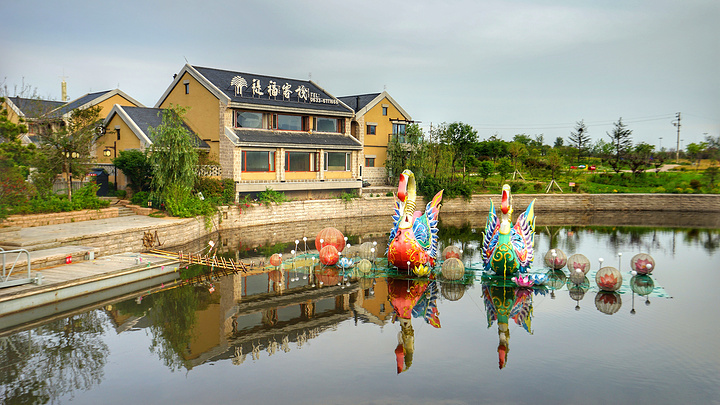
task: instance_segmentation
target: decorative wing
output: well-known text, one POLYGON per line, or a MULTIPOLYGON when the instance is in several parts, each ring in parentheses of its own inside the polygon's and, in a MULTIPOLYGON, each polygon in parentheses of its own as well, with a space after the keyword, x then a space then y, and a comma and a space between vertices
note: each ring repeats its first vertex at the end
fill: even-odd
POLYGON ((497 322, 497 312, 494 304, 492 298, 489 288, 486 284, 482 284, 483 297, 487 318, 488 324, 488 328, 490 328, 495 320, 497 322))
POLYGON ((438 226, 439 205, 442 199, 443 190, 440 190, 426 206, 425 213, 413 221, 413 231, 415 238, 424 250, 428 252, 429 256, 435 259, 438 257, 438 226))
POLYGON ((532 302, 532 294, 523 294, 518 297, 513 306, 510 313, 510 317, 514 320, 516 324, 523 327, 528 333, 533 334, 531 327, 532 311, 533 313, 532 302))
POLYGON ((492 200, 490 200, 490 209, 486 224, 483 242, 483 261, 484 265, 488 265, 498 241, 499 229, 499 220, 492 200))
POLYGON ((399 224, 404 204, 396 198, 395 203, 394 213, 392 216, 393 222, 393 226, 390 232, 388 244, 385 254, 387 255, 389 247, 392 242, 397 234, 399 228, 399 224))
POLYGON ((431 281, 428 285, 426 290, 416 305, 414 306, 412 311, 413 317, 421 317, 429 324, 436 328, 440 328, 439 313, 437 307, 436 301, 438 297, 438 287, 436 281, 431 281))
POLYGON ((533 200, 524 212, 519 216, 515 225, 511 231, 511 242, 519 261, 521 272, 525 273, 532 263, 534 258, 534 245, 535 225, 534 204, 535 200, 533 200))

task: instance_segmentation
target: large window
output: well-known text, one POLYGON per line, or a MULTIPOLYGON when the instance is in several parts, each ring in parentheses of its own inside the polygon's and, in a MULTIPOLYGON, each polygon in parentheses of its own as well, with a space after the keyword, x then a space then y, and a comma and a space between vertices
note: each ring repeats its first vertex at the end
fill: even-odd
POLYGON ((326 152, 325 155, 324 170, 329 171, 350 171, 351 162, 351 154, 346 152, 326 152))
POLYGON ((243 151, 242 162, 242 170, 246 172, 271 172, 275 171, 275 151, 243 151))
POLYGON ((236 127, 243 128, 263 128, 262 122, 263 114, 258 112, 237 111, 236 116, 236 127))
POLYGON ((318 171, 318 153, 314 152, 286 152, 285 157, 285 171, 291 172, 314 171, 318 171))
POLYGON ((338 120, 334 118, 317 117, 316 120, 316 131, 321 132, 338 132, 338 120))
POLYGON ((277 124, 275 128, 282 130, 300 131, 303 130, 303 116, 288 115, 278 114, 276 116, 277 124))

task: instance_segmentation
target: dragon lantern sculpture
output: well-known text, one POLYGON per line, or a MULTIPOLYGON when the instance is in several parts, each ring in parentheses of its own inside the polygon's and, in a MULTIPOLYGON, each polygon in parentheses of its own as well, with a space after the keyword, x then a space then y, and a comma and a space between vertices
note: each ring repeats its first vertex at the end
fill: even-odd
POLYGON ((394 217, 394 225, 390 233, 387 254, 388 262, 400 269, 413 271, 416 275, 421 276, 427 275, 437 259, 438 253, 438 243, 437 228, 439 209, 439 205, 442 199, 443 190, 439 191, 427 205, 424 213, 420 211, 415 211, 416 201, 416 185, 413 172, 405 169, 400 176, 394 217))
POLYGON ((519 216, 515 225, 511 227, 512 203, 509 185, 505 184, 502 189, 501 206, 501 218, 497 216, 494 205, 491 200, 490 209, 485 229, 483 244, 483 262, 485 269, 493 271, 495 275, 505 278, 510 278, 518 272, 525 273, 532 264, 535 228, 534 199, 528 206, 526 210, 519 216))

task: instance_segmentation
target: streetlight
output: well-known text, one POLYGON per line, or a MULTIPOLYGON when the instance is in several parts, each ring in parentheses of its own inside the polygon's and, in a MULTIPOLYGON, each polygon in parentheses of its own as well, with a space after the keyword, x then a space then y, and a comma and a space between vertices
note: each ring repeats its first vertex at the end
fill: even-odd
MULTIPOLYGON (((117 141, 114 141, 113 146, 108 146, 107 145, 102 154, 106 157, 110 157, 111 153, 110 149, 112 149, 113 158, 117 158, 117 154, 116 145, 117 141)), ((116 191, 118 187, 117 182, 117 169, 114 165, 114 162, 113 164, 114 180, 114 184, 116 191)))
POLYGON ((69 182, 68 187, 68 196, 71 200, 72 190, 72 168, 70 163, 70 159, 76 159, 80 157, 79 153, 75 151, 71 151, 65 150, 62 154, 65 158, 66 163, 69 182))

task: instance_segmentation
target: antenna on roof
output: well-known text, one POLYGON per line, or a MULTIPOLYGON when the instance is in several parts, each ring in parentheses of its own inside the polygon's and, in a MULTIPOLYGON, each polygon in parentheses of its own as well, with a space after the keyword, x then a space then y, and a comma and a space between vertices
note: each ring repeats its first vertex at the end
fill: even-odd
POLYGON ((187 64, 189 64, 189 62, 185 56, 183 56, 183 57, 187 64))
POLYGON ((309 72, 308 75, 308 80, 312 80, 312 72, 309 72))
POLYGON ((386 83, 383 87, 383 91, 386 91, 387 89, 387 87, 386 83))

